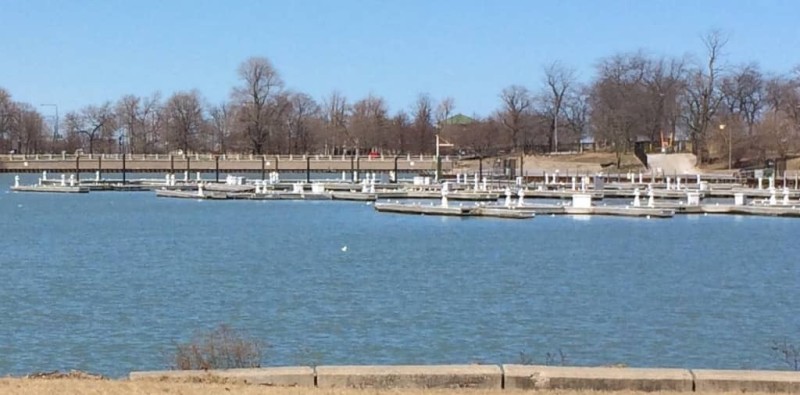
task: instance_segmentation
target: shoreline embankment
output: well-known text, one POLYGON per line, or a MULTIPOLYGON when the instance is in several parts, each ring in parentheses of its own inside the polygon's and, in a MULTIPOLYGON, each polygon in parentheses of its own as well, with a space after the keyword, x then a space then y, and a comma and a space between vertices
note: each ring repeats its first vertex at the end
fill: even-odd
POLYGON ((129 376, 130 381, 148 380, 167 381, 212 382, 230 381, 258 385, 312 388, 406 389, 538 390, 617 391, 651 392, 656 391, 681 392, 769 392, 800 393, 800 372, 785 371, 683 369, 592 367, 543 366, 533 365, 396 365, 392 366, 306 366, 219 370, 157 371, 132 372, 129 376))

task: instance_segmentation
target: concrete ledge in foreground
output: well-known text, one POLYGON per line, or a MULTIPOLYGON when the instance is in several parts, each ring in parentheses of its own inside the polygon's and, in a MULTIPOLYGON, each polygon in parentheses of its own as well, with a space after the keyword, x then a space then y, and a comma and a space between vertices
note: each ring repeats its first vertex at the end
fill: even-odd
POLYGON ((344 387, 357 388, 416 388, 420 389, 443 388, 502 389, 502 371, 500 367, 495 365, 450 365, 408 366, 320 366, 316 368, 317 376, 317 386, 321 388, 340 388, 344 387))
POLYGON ((502 365, 506 389, 556 389, 610 391, 628 390, 633 391, 684 391, 691 392, 693 388, 693 379, 691 373, 684 369, 648 369, 626 368, 596 367, 563 367, 524 365, 502 365))
POLYGON ((696 392, 779 392, 800 393, 800 372, 782 371, 757 371, 735 370, 694 370, 696 392))
POLYGON ((175 370, 163 371, 131 372, 129 376, 130 380, 157 379, 191 380, 198 379, 221 378, 240 381, 251 384, 278 386, 292 386, 315 387, 315 371, 310 367, 269 367, 267 368, 212 370, 208 371, 200 370, 175 370))

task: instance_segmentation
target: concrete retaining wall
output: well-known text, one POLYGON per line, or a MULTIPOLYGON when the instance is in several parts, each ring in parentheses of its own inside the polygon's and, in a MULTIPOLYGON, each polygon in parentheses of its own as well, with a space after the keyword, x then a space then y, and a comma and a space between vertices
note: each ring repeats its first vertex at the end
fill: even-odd
POLYGON ((502 372, 500 366, 488 365, 435 365, 433 366, 321 366, 316 368, 317 376, 317 386, 323 388, 345 387, 364 388, 416 388, 420 389, 443 388, 502 389, 502 372))
POLYGON ((770 392, 781 392, 800 393, 800 372, 778 371, 744 371, 722 370, 693 370, 696 391, 701 392, 770 392))
POLYGON ((649 369, 627 368, 593 367, 562 367, 519 365, 503 365, 505 388, 510 389, 558 389, 581 390, 614 391, 628 390, 633 391, 692 391, 693 385, 692 375, 688 370, 680 369, 649 369))
POLYGON ((721 392, 775 392, 800 393, 800 372, 776 371, 701 370, 620 368, 600 367, 564 367, 524 365, 429 365, 425 366, 345 366, 287 367, 198 371, 155 371, 130 373, 130 380, 152 379, 196 380, 220 378, 241 381, 253 384, 329 388, 412 388, 417 389, 454 388, 528 390, 560 390, 628 391, 721 392))

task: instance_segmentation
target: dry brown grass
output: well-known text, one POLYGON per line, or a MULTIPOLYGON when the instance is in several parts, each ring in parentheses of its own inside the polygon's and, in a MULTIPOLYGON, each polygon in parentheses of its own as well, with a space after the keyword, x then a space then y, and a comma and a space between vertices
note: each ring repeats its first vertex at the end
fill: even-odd
MULTIPOLYGON (((9 395, 46 395, 53 394, 76 395, 119 395, 171 394, 202 395, 223 394, 244 395, 366 395, 420 395, 424 394, 445 395, 520 395, 524 394, 555 395, 575 395, 598 394, 629 395, 661 394, 668 395, 689 394, 685 393, 669 392, 645 393, 626 391, 604 393, 589 391, 524 391, 500 390, 468 390, 464 389, 446 390, 420 390, 330 389, 288 387, 270 387, 231 383, 202 383, 155 381, 130 381, 71 379, 39 379, 5 378, 0 380, 0 394, 9 395)), ((713 393, 720 395, 725 393, 713 393)))

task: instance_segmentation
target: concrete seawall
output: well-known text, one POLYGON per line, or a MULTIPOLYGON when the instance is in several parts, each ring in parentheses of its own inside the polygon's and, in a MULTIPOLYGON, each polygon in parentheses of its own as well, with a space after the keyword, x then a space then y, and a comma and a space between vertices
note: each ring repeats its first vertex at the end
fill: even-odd
POLYGON ((800 393, 800 372, 774 371, 655 369, 596 367, 565 367, 526 365, 451 365, 387 366, 346 366, 288 367, 197 371, 165 371, 131 372, 130 380, 203 380, 226 379, 264 385, 333 388, 417 389, 450 388, 527 390, 644 391, 699 392, 769 392, 800 393))

